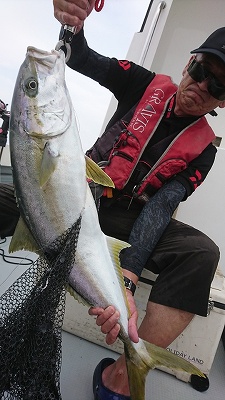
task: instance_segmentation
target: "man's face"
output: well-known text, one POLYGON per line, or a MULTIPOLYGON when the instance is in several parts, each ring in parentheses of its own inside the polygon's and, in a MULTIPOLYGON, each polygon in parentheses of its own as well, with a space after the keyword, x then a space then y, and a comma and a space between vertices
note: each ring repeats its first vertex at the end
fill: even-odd
POLYGON ((188 115, 199 116, 207 113, 218 107, 225 107, 225 100, 221 101, 213 97, 208 91, 208 81, 210 78, 205 79, 201 83, 196 81, 192 79, 187 70, 188 67, 193 59, 195 59, 205 67, 214 77, 218 79, 221 84, 225 86, 225 64, 219 59, 215 56, 210 54, 199 54, 192 57, 183 72, 183 77, 178 88, 177 94, 176 101, 175 113, 180 116, 184 115, 188 115))

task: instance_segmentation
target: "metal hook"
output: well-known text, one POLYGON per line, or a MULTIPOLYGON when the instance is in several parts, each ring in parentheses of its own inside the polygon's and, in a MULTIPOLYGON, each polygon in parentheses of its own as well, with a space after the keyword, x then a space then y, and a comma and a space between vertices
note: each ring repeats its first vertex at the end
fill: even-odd
POLYGON ((60 50, 63 46, 66 50, 65 55, 65 62, 66 62, 70 59, 71 53, 71 43, 74 35, 76 31, 76 27, 74 27, 67 25, 63 25, 60 32, 60 39, 55 48, 56 51, 60 50))

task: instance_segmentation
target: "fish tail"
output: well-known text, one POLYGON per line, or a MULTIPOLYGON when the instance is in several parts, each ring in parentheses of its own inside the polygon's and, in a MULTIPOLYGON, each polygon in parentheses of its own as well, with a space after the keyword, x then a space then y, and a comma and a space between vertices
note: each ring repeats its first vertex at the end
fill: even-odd
POLYGON ((140 339, 141 346, 137 346, 137 347, 124 344, 126 360, 128 375, 130 391, 131 400, 145 400, 145 383, 148 372, 156 367, 163 366, 170 369, 174 370, 183 371, 191 375, 198 375, 199 377, 206 378, 206 376, 195 366, 189 362, 167 350, 150 343, 140 339))
POLYGON ((128 342, 124 342, 124 349, 129 382, 130 394, 131 400, 145 400, 145 385, 146 377, 150 369, 153 368, 153 364, 151 367, 151 360, 149 356, 142 340, 140 340, 139 344, 130 343, 128 342), (146 362, 146 358, 147 358, 149 362, 146 362), (138 345, 141 344, 141 346, 138 345))
POLYGON ((145 365, 141 367, 134 363, 131 359, 126 357, 126 361, 128 376, 131 400, 145 400, 145 385, 146 377, 148 373, 150 368, 145 364, 145 365))

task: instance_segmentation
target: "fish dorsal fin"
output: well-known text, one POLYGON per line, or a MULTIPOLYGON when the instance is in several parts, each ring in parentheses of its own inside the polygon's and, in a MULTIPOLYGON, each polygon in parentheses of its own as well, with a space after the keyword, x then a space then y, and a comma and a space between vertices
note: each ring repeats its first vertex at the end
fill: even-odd
POLYGON ((80 303, 86 306, 91 307, 91 306, 81 295, 76 292, 70 284, 67 284, 66 287, 67 292, 76 300, 80 303))
POLYGON ((40 249, 39 249, 37 244, 31 233, 21 217, 19 219, 14 233, 9 246, 9 252, 11 253, 20 250, 26 250, 40 254, 40 249))
POLYGON ((129 247, 130 247, 130 244, 124 241, 119 240, 115 238, 107 236, 105 236, 106 238, 108 248, 112 261, 115 270, 122 290, 127 307, 128 313, 128 315, 130 315, 130 311, 129 306, 127 299, 126 290, 125 288, 123 275, 122 270, 120 263, 119 255, 122 249, 129 247))
POLYGON ((47 144, 44 148, 43 153, 40 170, 40 186, 43 187, 47 182, 56 168, 58 159, 57 161, 58 152, 57 154, 50 151, 50 148, 47 144))
POLYGON ((86 177, 90 179, 96 183, 100 184, 103 186, 110 187, 114 188, 115 186, 112 180, 92 159, 85 155, 86 165, 86 177))

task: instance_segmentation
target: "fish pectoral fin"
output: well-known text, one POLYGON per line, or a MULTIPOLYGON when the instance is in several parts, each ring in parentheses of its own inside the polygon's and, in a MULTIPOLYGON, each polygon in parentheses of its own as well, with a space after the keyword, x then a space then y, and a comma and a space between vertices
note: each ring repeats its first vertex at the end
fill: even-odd
POLYGON ((92 159, 85 155, 86 167, 86 177, 90 179, 96 183, 100 184, 103 186, 110 187, 114 188, 115 186, 112 180, 92 159))
POLYGON ((167 350, 157 346, 148 342, 144 341, 146 347, 152 361, 151 368, 154 368, 158 366, 163 366, 168 368, 182 371, 186 372, 191 375, 194 374, 205 378, 205 375, 195 366, 191 363, 167 350))
POLYGON ((40 186, 43 187, 47 182, 56 168, 57 164, 57 158, 58 154, 52 154, 49 148, 50 147, 46 145, 43 151, 43 154, 40 169, 40 186))
POLYGON ((70 284, 67 284, 66 287, 67 292, 76 300, 80 303, 84 305, 89 307, 91 306, 81 295, 76 292, 70 284))
POLYGON ((19 219, 14 233, 9 246, 9 253, 11 253, 20 250, 26 250, 40 254, 40 250, 36 242, 28 228, 22 218, 21 216, 19 219))

